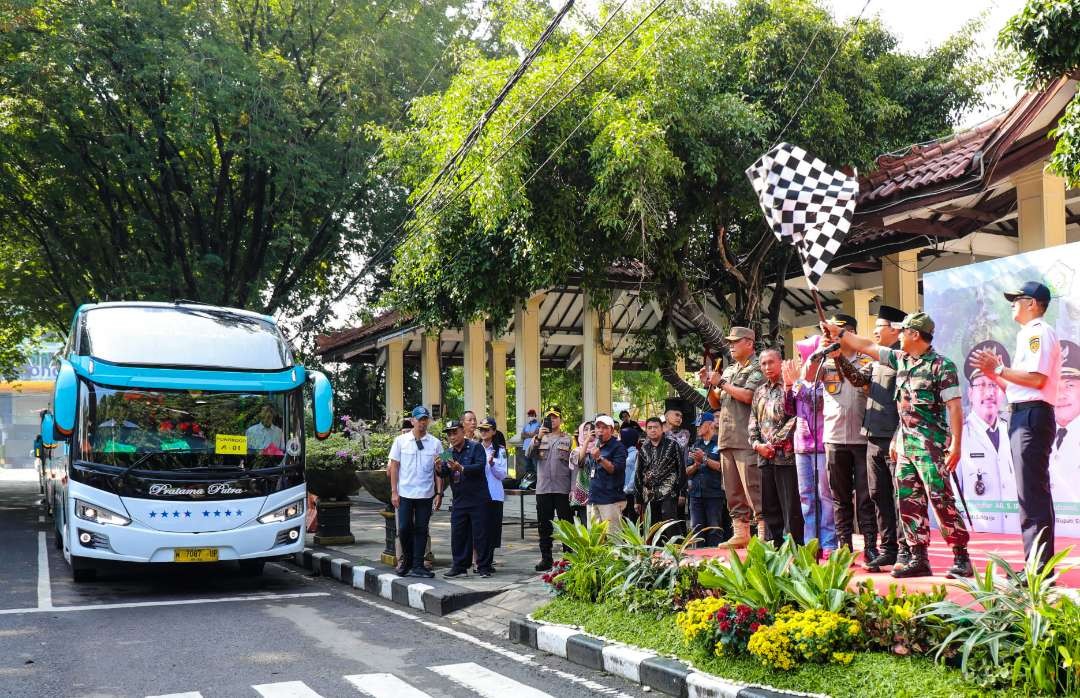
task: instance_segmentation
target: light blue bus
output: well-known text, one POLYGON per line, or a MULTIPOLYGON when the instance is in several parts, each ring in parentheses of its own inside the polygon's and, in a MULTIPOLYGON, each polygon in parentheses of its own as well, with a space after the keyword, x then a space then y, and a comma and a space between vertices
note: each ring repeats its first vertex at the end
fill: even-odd
POLYGON ((272 318, 246 311, 192 303, 121 302, 86 305, 77 309, 68 339, 59 353, 57 377, 50 408, 42 420, 42 441, 51 446, 49 502, 55 525, 55 545, 62 550, 76 582, 94 578, 101 561, 156 563, 237 561, 246 574, 260 574, 266 561, 303 550, 306 496, 304 386, 311 386, 314 436, 326 438, 333 422, 332 392, 327 377, 296 364, 288 344, 272 318))

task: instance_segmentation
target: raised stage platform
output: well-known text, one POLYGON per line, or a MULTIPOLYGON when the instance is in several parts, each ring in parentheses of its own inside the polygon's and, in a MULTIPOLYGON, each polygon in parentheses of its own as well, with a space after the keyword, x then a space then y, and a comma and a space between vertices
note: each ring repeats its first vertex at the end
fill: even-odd
MULTIPOLYGON (((929 557, 935 576, 910 579, 894 579, 888 572, 888 568, 882 572, 871 574, 862 569, 862 536, 855 535, 855 547, 860 553, 855 563, 858 570, 852 583, 859 584, 865 579, 870 579, 881 594, 886 593, 890 585, 895 584, 912 592, 927 591, 934 586, 953 582, 943 575, 952 563, 952 550, 934 530, 932 535, 929 557)), ((1003 558, 1015 569, 1023 569, 1024 557, 1022 540, 1018 534, 973 533, 969 546, 969 553, 977 573, 981 573, 985 568, 989 554, 995 554, 1003 558)), ((1080 538, 1057 537, 1055 550, 1062 551, 1069 547, 1074 548, 1062 565, 1075 567, 1062 574, 1058 581, 1059 586, 1080 590, 1080 538)), ((713 557, 728 556, 730 551, 720 548, 702 548, 690 551, 691 555, 698 557, 713 557)), ((950 592, 950 596, 959 601, 963 593, 958 590, 950 592)))

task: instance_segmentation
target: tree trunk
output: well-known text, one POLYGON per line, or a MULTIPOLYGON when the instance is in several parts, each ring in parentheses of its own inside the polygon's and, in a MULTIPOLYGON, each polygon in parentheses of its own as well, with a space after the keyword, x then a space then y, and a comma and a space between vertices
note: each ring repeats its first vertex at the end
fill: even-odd
POLYGON ((675 389, 680 398, 700 409, 707 409, 707 403, 706 398, 699 393, 691 384, 686 381, 671 367, 664 367, 659 370, 660 376, 675 389))

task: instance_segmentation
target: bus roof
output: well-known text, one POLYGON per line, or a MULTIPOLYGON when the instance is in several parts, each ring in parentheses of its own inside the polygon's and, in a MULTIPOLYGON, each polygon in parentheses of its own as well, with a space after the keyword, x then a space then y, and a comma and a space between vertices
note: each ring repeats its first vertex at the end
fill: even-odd
POLYGON ((292 352, 273 319, 250 311, 189 303, 116 302, 80 306, 76 316, 76 353, 120 365, 171 368, 191 368, 251 371, 279 371, 293 366, 292 352))

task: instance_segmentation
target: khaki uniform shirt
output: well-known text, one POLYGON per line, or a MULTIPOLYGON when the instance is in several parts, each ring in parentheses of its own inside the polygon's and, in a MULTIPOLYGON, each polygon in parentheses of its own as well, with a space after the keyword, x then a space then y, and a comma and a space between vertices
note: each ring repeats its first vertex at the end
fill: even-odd
POLYGON ((537 477, 536 494, 569 494, 571 487, 571 473, 569 463, 572 446, 571 435, 561 432, 546 434, 542 439, 535 437, 528 454, 537 460, 537 477))
MULTIPOLYGON (((720 408, 717 412, 718 444, 719 449, 738 449, 749 450, 749 441, 748 428, 750 417, 751 405, 738 401, 725 391, 720 391, 720 408)), ((723 371, 722 377, 733 386, 745 388, 752 392, 765 381, 755 355, 744 366, 734 362, 723 371)))
MULTIPOLYGON (((820 369, 822 382, 824 386, 823 411, 824 421, 824 440, 826 444, 847 445, 867 444, 867 437, 861 432, 867 404, 867 395, 864 388, 856 387, 842 376, 834 360, 826 360, 820 369)), ((872 360, 862 355, 858 355, 851 361, 858 371, 872 360)))

